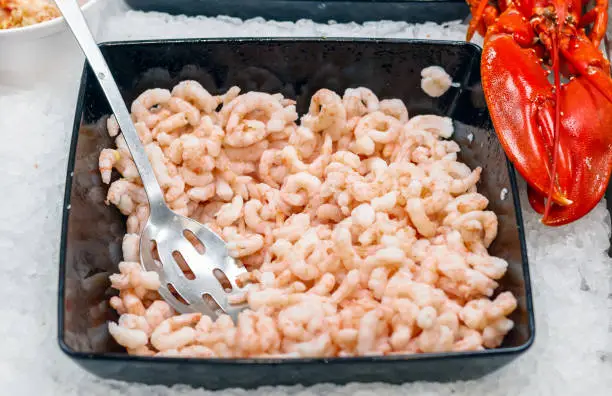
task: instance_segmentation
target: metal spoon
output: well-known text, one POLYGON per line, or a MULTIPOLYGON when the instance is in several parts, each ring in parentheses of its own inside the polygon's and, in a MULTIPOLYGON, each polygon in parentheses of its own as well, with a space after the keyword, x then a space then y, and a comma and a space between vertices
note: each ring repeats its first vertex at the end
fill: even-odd
POLYGON ((236 276, 246 273, 246 269, 229 256, 225 242, 215 233, 206 226, 196 221, 174 213, 165 203, 163 193, 155 177, 154 172, 136 131, 129 112, 105 60, 94 39, 76 0, 55 0, 58 6, 87 59, 115 115, 140 176, 149 201, 150 215, 141 236, 140 245, 141 265, 148 271, 158 272, 162 285, 158 292, 179 313, 200 312, 214 318, 223 313, 228 314, 235 320, 238 313, 245 308, 246 304, 230 304, 231 297, 235 299, 245 292, 247 286, 239 287, 236 282, 236 276), (154 254, 156 248, 160 261, 155 259, 154 254))

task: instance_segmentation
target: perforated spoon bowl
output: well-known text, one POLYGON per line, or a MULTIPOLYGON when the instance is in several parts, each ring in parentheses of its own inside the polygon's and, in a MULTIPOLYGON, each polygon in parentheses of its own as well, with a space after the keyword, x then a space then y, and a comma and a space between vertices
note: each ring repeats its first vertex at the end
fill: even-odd
POLYGON ((160 295, 179 313, 200 312, 214 318, 221 314, 228 314, 235 320, 238 313, 245 308, 246 304, 233 304, 246 290, 248 285, 241 287, 236 282, 238 276, 246 273, 246 269, 230 256, 225 243, 217 234, 201 223, 175 213, 164 203, 164 197, 146 153, 140 141, 129 112, 105 60, 90 31, 76 0, 56 0, 57 5, 80 46, 104 93, 116 118, 139 173, 149 201, 150 215, 141 235, 140 244, 141 264, 145 270, 158 272, 161 282, 160 295))

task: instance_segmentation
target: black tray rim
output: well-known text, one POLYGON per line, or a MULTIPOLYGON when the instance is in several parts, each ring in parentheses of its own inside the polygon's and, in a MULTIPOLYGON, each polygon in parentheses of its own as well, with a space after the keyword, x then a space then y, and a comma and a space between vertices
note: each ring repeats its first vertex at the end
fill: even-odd
POLYGON ((237 18, 244 21, 262 18, 268 21, 286 21, 295 22, 303 20, 310 20, 318 23, 327 24, 333 22, 343 24, 354 22, 361 24, 374 21, 388 21, 416 23, 420 24, 431 21, 441 24, 448 21, 464 20, 470 16, 470 5, 464 0, 329 0, 325 1, 315 0, 259 0, 245 7, 242 0, 183 0, 170 4, 161 0, 148 1, 140 0, 126 0, 127 4, 134 10, 144 12, 161 12, 176 16, 181 15, 196 16, 237 18), (426 16, 423 11, 444 4, 449 6, 445 14, 434 14, 434 18, 426 16), (348 10, 352 7, 357 7, 365 17, 348 10), (305 12, 304 7, 312 7, 305 12))
MULTIPOLYGON (((321 364, 368 363, 418 360, 431 361, 446 359, 463 359, 522 354, 534 344, 536 335, 533 296, 525 236, 525 232, 516 170, 506 155, 506 161, 515 211, 521 251, 521 261, 525 286, 525 299, 530 336, 526 342, 519 346, 461 352, 427 353, 399 355, 320 358, 193 358, 137 356, 124 353, 96 353, 75 351, 63 340, 64 330, 65 276, 66 272, 66 250, 71 197, 78 139, 82 119, 87 81, 91 72, 85 60, 82 72, 75 110, 68 160, 65 184, 59 259, 57 340, 60 350, 69 357, 76 360, 113 361, 117 362, 194 364, 223 366, 238 365, 281 365, 285 363, 306 365, 321 364)), ((98 43, 99 48, 146 46, 184 44, 269 42, 279 44, 301 42, 324 43, 368 43, 397 44, 456 45, 470 47, 481 55, 482 49, 476 44, 467 41, 388 38, 316 37, 233 37, 227 38, 151 39, 144 40, 110 41, 98 43)), ((417 0, 442 2, 447 0, 417 0)))

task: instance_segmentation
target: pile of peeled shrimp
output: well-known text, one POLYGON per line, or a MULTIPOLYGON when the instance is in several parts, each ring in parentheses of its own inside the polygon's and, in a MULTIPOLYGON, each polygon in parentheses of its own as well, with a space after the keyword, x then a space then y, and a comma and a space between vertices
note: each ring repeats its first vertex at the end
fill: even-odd
POLYGON ((170 208, 210 226, 227 241, 230 252, 250 270, 241 281, 252 284, 240 302, 247 301, 249 308, 241 312, 236 323, 227 315, 214 320, 200 314, 176 314, 157 292, 161 282, 155 272, 144 272, 139 262, 139 236, 150 210, 136 169, 114 118, 108 118, 108 131, 116 140, 117 149, 104 149, 99 157, 102 181, 110 183, 113 168, 122 176, 109 186, 107 200, 127 216, 127 231, 123 243, 124 260, 110 280, 119 293, 109 303, 120 315, 117 323, 108 323, 111 335, 129 354, 190 357, 244 357, 353 356, 478 350, 498 347, 514 324, 507 316, 516 309, 516 298, 508 291, 491 298, 507 268, 507 261, 489 255, 487 249, 497 234, 497 216, 486 209, 489 201, 475 190, 482 169, 472 170, 457 160, 458 145, 449 139, 454 128, 450 118, 428 115, 410 117, 402 100, 381 100, 368 88, 347 89, 342 96, 323 88, 313 95, 308 113, 298 119, 294 100, 259 92, 241 93, 237 86, 218 96, 211 95, 196 81, 183 81, 171 89, 148 89, 133 102, 130 112, 170 208))

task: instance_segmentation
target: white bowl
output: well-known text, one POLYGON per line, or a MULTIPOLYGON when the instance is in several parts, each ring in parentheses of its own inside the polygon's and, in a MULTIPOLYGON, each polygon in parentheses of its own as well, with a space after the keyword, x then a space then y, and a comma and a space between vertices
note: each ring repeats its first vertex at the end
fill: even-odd
MULTIPOLYGON (((60 17, 45 22, 18 28, 0 30, 0 86, 19 87, 28 87, 46 79, 52 79, 49 73, 74 67, 78 65, 82 66, 84 58, 64 19, 60 17)), ((107 0, 89 0, 81 8, 95 37, 100 26, 103 8, 107 0)))

